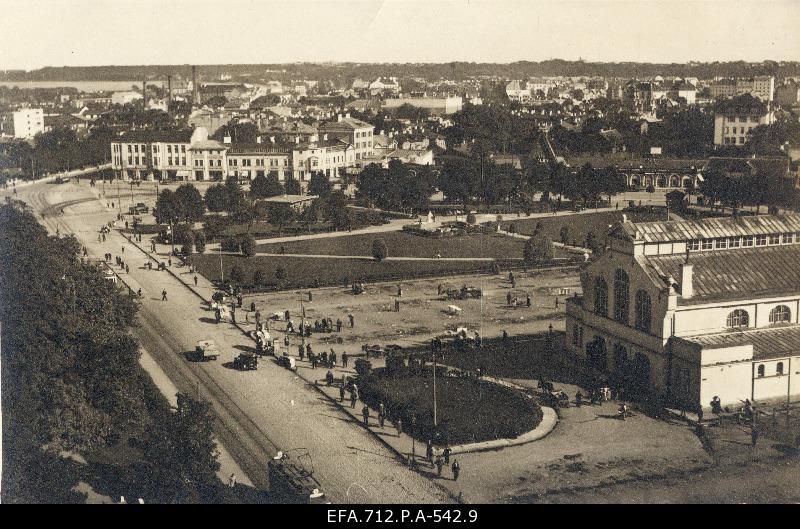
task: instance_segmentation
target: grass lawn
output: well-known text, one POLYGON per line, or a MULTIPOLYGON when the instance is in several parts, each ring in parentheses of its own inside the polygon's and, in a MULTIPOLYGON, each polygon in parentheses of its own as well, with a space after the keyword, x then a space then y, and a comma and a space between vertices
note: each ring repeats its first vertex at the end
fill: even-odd
MULTIPOLYGON (((441 440, 450 444, 470 443, 502 438, 514 438, 536 427, 542 419, 541 409, 535 401, 518 391, 489 382, 465 378, 443 377, 437 379, 437 419, 441 440)), ((361 396, 372 407, 377 407, 380 402, 384 402, 390 417, 399 416, 403 419, 403 430, 422 440, 434 439, 432 378, 415 376, 403 377, 392 377, 372 375, 357 379, 361 396), (416 425, 411 432, 411 417, 416 417, 416 425)))
POLYGON ((628 219, 634 222, 664 221, 666 217, 665 212, 644 212, 614 211, 610 212, 582 213, 573 215, 535 218, 528 218, 510 219, 501 223, 502 229, 507 230, 512 223, 516 226, 516 232, 525 235, 531 235, 535 230, 537 223, 541 223, 543 233, 552 240, 560 242, 560 231, 563 226, 567 226, 569 230, 569 243, 584 244, 588 233, 593 230, 597 238, 602 241, 605 237, 610 225, 622 221, 623 214, 627 215, 628 219))
MULTIPOLYGON (((233 266, 237 266, 243 271, 245 287, 251 285, 253 275, 256 270, 262 270, 269 282, 276 283, 275 272, 279 265, 286 270, 286 276, 281 283, 273 286, 281 289, 304 288, 319 286, 344 285, 346 278, 349 282, 358 281, 370 282, 442 275, 455 275, 485 271, 489 271, 492 263, 488 261, 388 261, 378 262, 371 259, 311 258, 281 256, 277 257, 258 256, 249 258, 237 255, 222 255, 222 262, 225 278, 229 278, 233 266)), ((200 274, 213 281, 220 279, 220 257, 216 254, 195 254, 189 257, 189 262, 193 263, 200 274)), ((499 264, 501 269, 507 269, 502 260, 499 264)))
POLYGON ((521 258, 525 241, 501 235, 491 234, 490 235, 476 234, 438 238, 421 236, 399 231, 314 239, 284 243, 270 243, 257 246, 257 251, 265 253, 279 253, 282 246, 287 254, 341 255, 371 256, 372 242, 378 238, 383 239, 387 244, 389 256, 408 257, 435 257, 438 253, 443 257, 458 257, 521 258))

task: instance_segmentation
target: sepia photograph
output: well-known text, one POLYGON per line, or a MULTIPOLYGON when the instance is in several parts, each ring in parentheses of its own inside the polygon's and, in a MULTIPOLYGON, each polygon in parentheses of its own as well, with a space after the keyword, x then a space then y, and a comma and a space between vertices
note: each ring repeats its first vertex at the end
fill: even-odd
POLYGON ((389 523, 489 525, 505 513, 523 517, 537 504, 797 504, 800 498, 800 1, 784 0, 0 0, 0 504, 265 504, 300 523, 360 526, 389 523))

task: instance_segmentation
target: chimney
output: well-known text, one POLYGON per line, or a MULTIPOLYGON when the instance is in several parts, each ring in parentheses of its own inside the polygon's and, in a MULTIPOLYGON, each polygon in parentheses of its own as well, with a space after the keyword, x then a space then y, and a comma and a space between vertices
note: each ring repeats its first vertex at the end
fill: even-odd
POLYGON ((195 106, 199 104, 198 90, 197 81, 196 70, 196 66, 192 65, 192 106, 195 106))
POLYGON ((171 75, 168 75, 167 84, 168 97, 168 101, 172 101, 172 92, 171 75))
POLYGON ((681 296, 685 299, 690 299, 693 295, 693 265, 686 262, 681 264, 680 271, 681 276, 680 279, 680 288, 681 296))

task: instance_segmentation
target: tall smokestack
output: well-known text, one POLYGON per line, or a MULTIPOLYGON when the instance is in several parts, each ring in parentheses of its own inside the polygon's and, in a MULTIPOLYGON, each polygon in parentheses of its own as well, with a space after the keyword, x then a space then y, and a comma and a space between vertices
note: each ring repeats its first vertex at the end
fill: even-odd
POLYGON ((198 91, 196 71, 196 66, 192 66, 192 81, 193 85, 192 92, 192 105, 197 107, 198 103, 198 91))
POLYGON ((172 90, 171 79, 171 75, 168 75, 167 83, 168 85, 168 101, 172 101, 172 90))

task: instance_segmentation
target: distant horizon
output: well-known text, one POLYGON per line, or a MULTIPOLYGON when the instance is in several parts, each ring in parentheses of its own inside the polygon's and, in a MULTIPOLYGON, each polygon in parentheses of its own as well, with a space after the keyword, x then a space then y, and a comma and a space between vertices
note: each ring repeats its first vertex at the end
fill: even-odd
POLYGON ((0 0, 0 34, 4 36, 5 53, 0 65, 5 70, 32 71, 47 67, 149 66, 197 64, 220 65, 353 63, 358 64, 439 64, 455 62, 486 64, 510 64, 523 61, 540 62, 558 57, 568 62, 582 59, 588 63, 683 64, 687 63, 789 61, 800 61, 800 42, 795 27, 800 17, 800 2, 789 0, 561 0, 293 0, 230 0, 223 6, 214 0, 174 0, 168 3, 151 0, 0 0))

